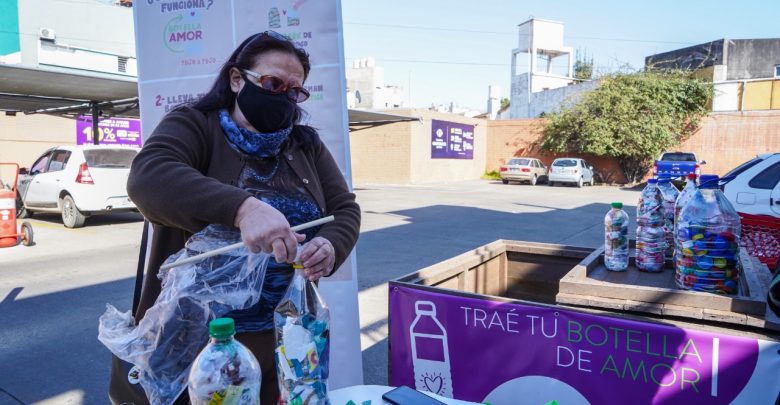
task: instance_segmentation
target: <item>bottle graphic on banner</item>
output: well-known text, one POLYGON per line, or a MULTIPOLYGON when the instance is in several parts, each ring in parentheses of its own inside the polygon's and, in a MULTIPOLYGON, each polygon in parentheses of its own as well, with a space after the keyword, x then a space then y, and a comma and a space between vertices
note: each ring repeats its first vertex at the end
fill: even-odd
POLYGON ((446 397, 453 398, 453 393, 447 335, 446 331, 436 317, 436 305, 430 301, 415 301, 415 308, 416 316, 409 329, 411 341, 412 357, 416 390, 427 391, 446 397))

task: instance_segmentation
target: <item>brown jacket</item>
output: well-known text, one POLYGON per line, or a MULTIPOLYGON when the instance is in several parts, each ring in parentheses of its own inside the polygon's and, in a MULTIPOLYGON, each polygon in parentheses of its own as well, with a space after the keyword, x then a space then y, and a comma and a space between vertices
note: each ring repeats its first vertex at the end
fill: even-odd
MULTIPOLYGON (((220 125, 218 112, 203 113, 190 107, 180 107, 164 117, 133 162, 127 187, 129 195, 143 214, 155 227, 150 249, 148 266, 136 319, 140 320, 160 293, 160 282, 157 277, 159 266, 172 254, 181 249, 189 236, 210 224, 233 226, 238 206, 252 194, 236 186, 246 160, 241 154, 229 146, 220 125)), ((317 235, 328 239, 335 249, 336 269, 344 262, 355 245, 359 233, 360 210, 331 154, 319 139, 310 149, 304 149, 294 134, 303 129, 296 126, 280 156, 288 161, 293 170, 300 178, 325 215, 335 215, 335 221, 322 226, 317 235)))

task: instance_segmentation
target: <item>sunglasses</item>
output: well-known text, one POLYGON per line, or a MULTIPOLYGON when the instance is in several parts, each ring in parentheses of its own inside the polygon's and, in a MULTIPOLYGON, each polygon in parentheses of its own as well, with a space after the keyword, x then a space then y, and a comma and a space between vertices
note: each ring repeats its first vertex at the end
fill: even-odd
POLYGON ((309 91, 302 87, 298 86, 291 86, 281 79, 271 75, 262 75, 253 71, 244 69, 243 72, 257 79, 258 85, 265 90, 274 93, 284 93, 292 102, 299 103, 306 101, 310 95, 309 91))

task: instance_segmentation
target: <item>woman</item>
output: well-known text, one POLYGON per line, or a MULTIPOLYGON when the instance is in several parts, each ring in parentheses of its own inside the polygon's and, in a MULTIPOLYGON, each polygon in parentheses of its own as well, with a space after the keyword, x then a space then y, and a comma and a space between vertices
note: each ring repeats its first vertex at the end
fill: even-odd
POLYGON ((303 86, 310 69, 308 54, 275 32, 264 32, 247 38, 232 54, 221 70, 210 91, 194 105, 177 108, 162 120, 133 162, 127 191, 141 211, 154 225, 149 264, 136 320, 140 320, 159 294, 161 287, 156 273, 165 258, 181 249, 189 236, 210 224, 238 227, 244 244, 252 251, 271 253, 260 302, 249 310, 228 314, 236 320, 237 339, 249 347, 261 364, 263 378, 261 392, 262 404, 274 404, 279 396, 274 359, 273 310, 281 298, 293 274, 291 263, 296 256, 299 243, 306 243, 300 255, 306 277, 313 281, 329 275, 343 263, 356 243, 359 231, 360 211, 336 163, 314 129, 300 124, 303 111, 296 105, 309 97, 303 86), (290 227, 328 215, 335 215, 335 221, 298 235, 290 227))

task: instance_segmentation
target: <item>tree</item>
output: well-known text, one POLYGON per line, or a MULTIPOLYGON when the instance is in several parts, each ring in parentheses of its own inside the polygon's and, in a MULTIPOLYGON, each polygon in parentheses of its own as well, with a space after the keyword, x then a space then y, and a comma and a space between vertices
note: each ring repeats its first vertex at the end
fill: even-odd
POLYGON ((543 131, 542 150, 559 153, 583 153, 616 158, 629 182, 635 183, 643 178, 650 168, 654 159, 667 149, 677 146, 696 130, 702 117, 707 114, 713 93, 712 83, 693 77, 691 72, 669 71, 655 72, 618 73, 602 77, 598 88, 582 96, 576 104, 549 115, 543 131))
POLYGON ((580 55, 580 51, 577 51, 576 55, 576 59, 573 66, 574 74, 574 78, 582 80, 591 80, 593 77, 593 67, 594 65, 593 58, 588 59, 586 51, 581 54, 580 55))
POLYGON ((500 100, 500 107, 502 110, 510 106, 510 99, 505 97, 500 100))

